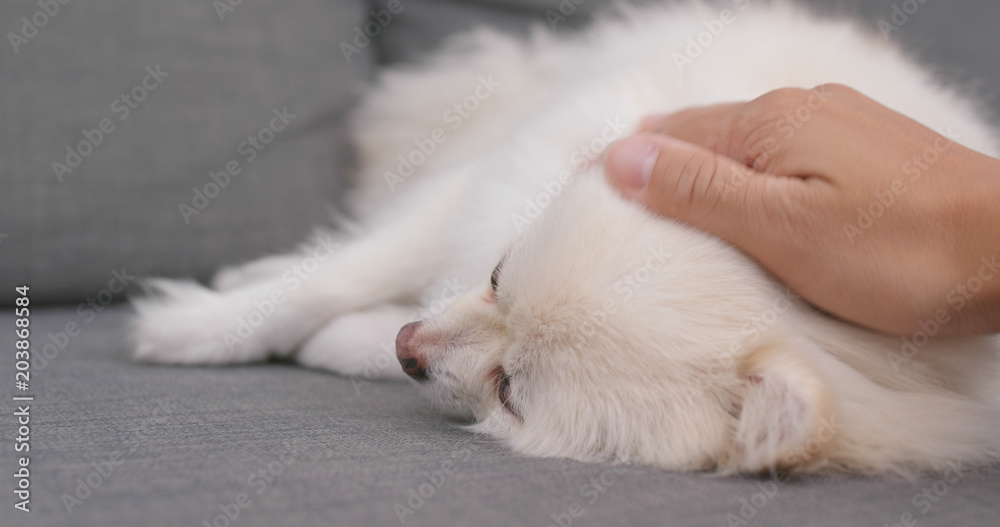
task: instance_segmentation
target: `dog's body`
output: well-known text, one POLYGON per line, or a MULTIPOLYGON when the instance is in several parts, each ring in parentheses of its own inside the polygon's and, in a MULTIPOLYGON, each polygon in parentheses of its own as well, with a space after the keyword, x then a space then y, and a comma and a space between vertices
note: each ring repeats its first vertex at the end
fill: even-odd
MULTIPOLYGON (((272 257, 220 272, 210 290, 191 283, 155 282, 162 296, 137 301, 137 357, 162 363, 222 364, 293 355, 300 363, 353 376, 403 378, 403 371, 391 356, 394 344, 408 374, 421 378, 444 407, 477 418, 477 427, 528 454, 593 460, 616 458, 680 470, 754 471, 778 467, 805 471, 829 468, 874 472, 934 469, 949 461, 988 461, 1000 450, 1000 348, 995 338, 917 339, 913 347, 814 313, 734 248, 702 232, 658 218, 619 197, 603 182, 598 156, 608 142, 630 133, 641 116, 696 105, 751 99, 778 87, 844 83, 976 150, 996 155, 996 137, 967 101, 942 86, 894 49, 842 22, 823 22, 786 7, 753 7, 735 0, 726 15, 705 7, 642 10, 563 41, 538 33, 525 42, 486 31, 471 34, 423 68, 388 72, 357 114, 355 136, 361 161, 356 197, 364 231, 353 235, 320 233, 297 254, 272 257), (442 315, 398 330, 418 315, 442 315)), ((829 93, 819 89, 782 133, 794 133, 829 93)))

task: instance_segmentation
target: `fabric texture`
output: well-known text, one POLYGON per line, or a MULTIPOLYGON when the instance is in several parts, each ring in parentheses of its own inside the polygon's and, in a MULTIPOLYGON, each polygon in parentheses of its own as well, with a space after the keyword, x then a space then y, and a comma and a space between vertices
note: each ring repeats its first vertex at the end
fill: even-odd
MULTIPOLYGON (((227 512, 240 515, 222 526, 491 526, 551 525, 596 526, 706 526, 755 525, 826 526, 899 524, 906 514, 920 526, 994 526, 1000 509, 1000 465, 982 468, 959 467, 955 474, 914 480, 841 476, 810 477, 780 485, 761 478, 671 473, 649 468, 522 457, 484 437, 478 437, 434 413, 408 383, 350 379, 282 364, 211 368, 166 367, 129 363, 122 309, 100 313, 90 322, 70 307, 32 311, 36 357, 31 393, 31 513, 13 510, 12 478, 6 477, 0 497, 0 524, 7 526, 202 526, 227 512), (77 336, 63 335, 69 322, 81 327, 77 336)), ((0 434, 4 444, 3 473, 13 474, 13 403, 7 399, 0 434)), ((0 361, 0 393, 15 393, 13 359, 0 361)), ((12 314, 0 314, 0 342, 14 342, 12 314)))
POLYGON ((0 25, 6 32, 0 59, 0 234, 0 292, 18 283, 32 283, 36 302, 75 301, 97 293, 122 266, 134 274, 205 278, 219 266, 294 247, 317 223, 325 221, 340 192, 349 162, 344 117, 369 77, 371 60, 363 58, 348 63, 338 58, 340 43, 365 16, 362 2, 334 2, 245 0, 230 11, 216 9, 229 3, 200 0, 114 2, 110 1, 69 2, 43 2, 54 15, 49 16, 37 1, 0 3, 0 25), (191 207, 186 219, 180 205, 191 207), (275 111, 287 113, 276 121, 275 111), (52 166, 60 162, 69 172, 52 166))

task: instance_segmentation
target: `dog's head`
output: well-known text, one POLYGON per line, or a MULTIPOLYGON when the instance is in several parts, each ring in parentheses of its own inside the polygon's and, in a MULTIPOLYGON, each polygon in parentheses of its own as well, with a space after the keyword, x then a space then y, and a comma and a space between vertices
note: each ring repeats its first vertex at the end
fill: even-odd
POLYGON ((500 438, 522 453, 590 460, 621 459, 681 470, 712 469, 754 470, 787 465, 815 429, 825 406, 825 390, 810 367, 789 350, 793 343, 773 340, 774 328, 766 326, 768 310, 792 309, 790 302, 773 296, 774 286, 750 261, 725 243, 688 227, 658 218, 620 197, 597 174, 584 175, 524 233, 477 288, 460 297, 443 316, 405 326, 397 337, 397 354, 405 371, 427 388, 442 407, 475 418, 477 430, 500 438))

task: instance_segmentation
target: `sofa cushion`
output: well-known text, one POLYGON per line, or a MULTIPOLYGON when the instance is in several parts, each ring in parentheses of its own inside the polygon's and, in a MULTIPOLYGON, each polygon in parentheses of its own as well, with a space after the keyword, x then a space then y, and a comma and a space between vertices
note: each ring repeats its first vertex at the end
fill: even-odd
POLYGON ((339 45, 365 17, 364 2, 188 0, 119 2, 107 0, 72 2, 51 0, 0 3, 0 19, 5 35, 0 61, 0 264, 0 292, 28 282, 36 302, 80 301, 99 292, 120 274, 206 277, 215 267, 293 246, 324 218, 343 185, 343 173, 349 162, 343 118, 370 72, 371 58, 361 57, 348 63, 339 57, 339 45))

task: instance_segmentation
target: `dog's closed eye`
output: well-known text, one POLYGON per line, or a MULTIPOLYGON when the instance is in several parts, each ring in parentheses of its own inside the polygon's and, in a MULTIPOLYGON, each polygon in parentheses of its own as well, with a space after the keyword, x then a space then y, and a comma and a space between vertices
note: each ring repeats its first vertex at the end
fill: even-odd
POLYGON ((501 259, 492 272, 491 277, 491 285, 493 293, 496 294, 499 286, 499 279, 502 268, 504 261, 505 260, 501 259))
POLYGON ((512 396, 512 391, 510 377, 502 367, 497 367, 495 375, 496 394, 499 400, 506 410, 519 419, 522 418, 515 408, 511 400, 512 396))

